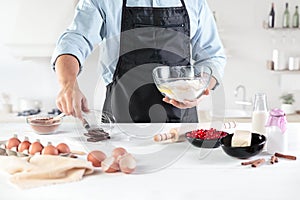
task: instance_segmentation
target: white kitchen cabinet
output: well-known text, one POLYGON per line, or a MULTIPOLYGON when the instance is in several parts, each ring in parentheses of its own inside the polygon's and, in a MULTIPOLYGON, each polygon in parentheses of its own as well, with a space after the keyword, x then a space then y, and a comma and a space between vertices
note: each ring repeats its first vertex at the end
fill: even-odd
POLYGON ((9 0, 11 1, 4 0, 0 0, 0 38, 0 42, 9 48, 13 54, 22 57, 46 57, 51 56, 55 43, 60 35, 66 28, 70 24, 74 14, 74 9, 78 1, 76 0, 9 0))

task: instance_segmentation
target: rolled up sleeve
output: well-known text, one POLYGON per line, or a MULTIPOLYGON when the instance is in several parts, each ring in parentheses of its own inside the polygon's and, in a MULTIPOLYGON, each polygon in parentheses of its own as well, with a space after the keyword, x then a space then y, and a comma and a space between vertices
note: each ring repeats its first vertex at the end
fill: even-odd
POLYGON ((73 21, 66 31, 62 34, 58 40, 51 59, 51 63, 54 68, 56 60, 60 55, 68 54, 75 56, 78 60, 81 68, 88 55, 92 52, 94 46, 102 41, 103 36, 102 35, 102 28, 104 20, 104 16, 91 0, 83 0, 78 3, 75 11, 75 15, 73 21))
POLYGON ((226 63, 226 58, 221 40, 220 40, 217 29, 212 13, 207 4, 206 1, 201 1, 198 20, 198 27, 196 33, 191 41, 192 45, 192 57, 194 61, 194 65, 204 65, 208 66, 212 69, 212 73, 213 77, 217 80, 217 86, 220 82, 224 74, 224 70, 226 63))

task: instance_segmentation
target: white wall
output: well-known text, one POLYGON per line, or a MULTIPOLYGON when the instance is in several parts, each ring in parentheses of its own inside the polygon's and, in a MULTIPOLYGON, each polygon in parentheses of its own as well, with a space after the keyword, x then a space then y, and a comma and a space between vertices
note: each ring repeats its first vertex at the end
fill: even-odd
MULTIPOLYGON (((58 91, 58 86, 55 74, 51 69, 50 62, 50 56, 53 50, 55 43, 59 36, 70 22, 73 17, 74 9, 77 0, 25 0, 13 0, 9 1, 5 0, 0 0, 0 56, 0 93, 6 93, 11 96, 11 101, 14 106, 14 110, 18 110, 18 100, 22 98, 31 99, 37 99, 42 101, 45 109, 55 108, 55 97, 58 91)), ((0 97, 0 111, 1 109, 2 100, 0 97)))
MULTIPOLYGON (((300 30, 286 34, 286 41, 284 45, 282 42, 282 33, 269 31, 262 28, 262 23, 267 17, 270 7, 272 1, 268 0, 264 1, 256 0, 249 1, 243 0, 228 0, 224 1, 216 0, 208 0, 211 9, 216 11, 217 21, 221 36, 225 46, 228 51, 228 62, 226 67, 223 85, 225 89, 226 103, 226 108, 237 108, 238 106, 234 104, 235 98, 233 92, 236 86, 240 84, 245 85, 247 90, 247 98, 250 99, 258 91, 266 92, 268 97, 268 102, 270 107, 275 107, 281 105, 278 98, 283 92, 288 91, 286 80, 294 85, 299 84, 300 75, 291 75, 287 78, 281 79, 279 75, 275 75, 269 72, 266 67, 266 61, 271 58, 272 49, 279 47, 286 50, 287 54, 300 56, 300 30), (283 88, 279 85, 283 80, 285 84, 283 88)), ((0 92, 8 92, 12 97, 12 102, 16 105, 19 98, 24 97, 44 100, 44 108, 48 109, 55 106, 55 98, 58 92, 58 87, 56 77, 49 64, 50 58, 45 56, 38 59, 15 60, 8 54, 9 50, 0 45, 0 92)), ((100 99, 104 94, 104 90, 97 88, 97 92, 95 92, 95 86, 100 77, 100 69, 97 68, 97 57, 98 53, 96 50, 89 58, 85 64, 85 68, 79 78, 80 84, 82 89, 87 96, 91 105, 95 104, 100 105, 103 98, 94 102, 94 94, 100 99)), ((37 40, 41 42, 44 36, 47 38, 48 43, 54 43, 56 39, 54 35, 59 34, 62 27, 69 23, 68 17, 62 16, 65 20, 62 25, 57 25, 58 32, 49 32, 49 35, 40 36, 37 40)), ((4 33, 5 36, 1 43, 14 42, 13 38, 8 35, 7 31, 12 31, 11 25, 2 20, 0 29, 0 33, 4 33)), ((279 25, 285 1, 281 0, 276 0, 275 3, 278 20, 279 25)), ((300 99, 299 88, 296 87, 296 105, 300 110, 300 99)), ((295 4, 300 2, 294 0, 290 1, 290 12, 293 13, 295 4)), ((34 7, 26 6, 26 12, 36 12, 34 7)), ((20 24, 23 16, 19 16, 16 20, 15 24, 20 24)), ((22 26, 26 33, 25 37, 28 38, 28 27, 22 26)), ((71 2, 69 5, 65 5, 64 9, 73 9, 71 2)), ((54 2, 44 0, 43 5, 51 4, 54 2)), ((17 41, 21 41, 22 34, 17 34, 17 41)), ((44 12, 37 12, 40 16, 44 12)), ((59 18, 58 13, 55 19, 59 18)), ((15 15, 12 11, 11 15, 15 15)))
POLYGON ((76 0, 9 0, 11 1, 4 0, 0 0, 1 7, 0 18, 1 30, 0 34, 1 38, 0 41, 1 41, 7 44, 37 44, 35 43, 44 44, 52 44, 57 38, 69 23, 72 18, 76 0))
MULTIPOLYGON (((2 55, 0 59, 0 93, 6 93, 10 95, 14 106, 14 110, 18 110, 18 103, 21 98, 30 99, 34 99, 41 100, 43 108, 48 111, 48 110, 56 107, 55 102, 55 98, 59 91, 59 87, 55 72, 52 70, 52 66, 50 64, 50 58, 31 58, 28 60, 22 60, 14 58, 6 54, 6 53, 0 45, 0 54, 2 55)), ((94 93, 97 83, 100 78, 100 71, 97 67, 97 58, 98 52, 96 48, 94 53, 88 58, 82 72, 78 78, 80 86, 89 100, 89 104, 93 106, 94 93)), ((98 96, 105 93, 105 91, 96 92, 98 96)), ((0 112, 1 110, 1 100, 0 102, 0 112)), ((98 105, 102 103, 94 102, 98 105)))
MULTIPOLYGON (((256 92, 261 91, 267 93, 269 108, 280 106, 280 102, 278 98, 283 92, 291 92, 295 93, 296 101, 296 107, 300 109, 300 74, 296 75, 289 75, 288 79, 270 73, 266 67, 266 60, 271 59, 273 47, 284 51, 287 56, 296 56, 300 57, 300 28, 296 31, 273 31, 263 29, 263 21, 267 20, 269 12, 271 8, 271 3, 275 2, 276 24, 279 28, 282 23, 282 15, 286 0, 277 0, 273 1, 269 0, 264 1, 256 0, 249 1, 243 0, 228 0, 224 1, 216 0, 208 0, 211 9, 216 11, 217 21, 221 37, 228 52, 228 61, 225 72, 224 83, 227 107, 239 107, 234 104, 234 96, 233 92, 236 86, 240 84, 245 85, 247 90, 247 98, 253 97, 256 92), (284 85, 290 84, 297 85, 296 91, 291 91, 286 87, 281 88, 280 83, 284 85), (286 84, 287 79, 290 82, 286 84)), ((295 10, 295 5, 300 2, 295 0, 289 0, 289 5, 291 17, 295 10)))

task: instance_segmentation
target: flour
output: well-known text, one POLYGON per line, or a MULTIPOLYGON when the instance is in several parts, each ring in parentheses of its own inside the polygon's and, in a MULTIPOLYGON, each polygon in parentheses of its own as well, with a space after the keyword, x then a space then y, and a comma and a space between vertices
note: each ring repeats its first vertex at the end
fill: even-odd
POLYGON ((200 80, 179 80, 171 82, 160 84, 159 89, 161 93, 163 93, 170 98, 179 101, 189 100, 191 101, 196 99, 200 97, 201 94, 205 88, 206 84, 205 83, 204 85, 203 80, 198 79, 200 80))

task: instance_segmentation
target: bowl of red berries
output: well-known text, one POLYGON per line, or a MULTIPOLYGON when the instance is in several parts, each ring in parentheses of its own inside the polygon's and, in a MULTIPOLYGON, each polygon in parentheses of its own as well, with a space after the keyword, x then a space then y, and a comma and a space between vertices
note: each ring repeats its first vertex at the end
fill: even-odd
POLYGON ((195 130, 185 133, 185 136, 188 141, 193 145, 197 147, 204 148, 217 148, 221 145, 220 143, 220 139, 228 135, 228 133, 223 131, 219 131, 213 128, 209 128, 211 129, 199 129, 195 130))

